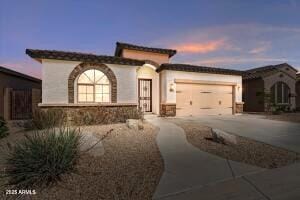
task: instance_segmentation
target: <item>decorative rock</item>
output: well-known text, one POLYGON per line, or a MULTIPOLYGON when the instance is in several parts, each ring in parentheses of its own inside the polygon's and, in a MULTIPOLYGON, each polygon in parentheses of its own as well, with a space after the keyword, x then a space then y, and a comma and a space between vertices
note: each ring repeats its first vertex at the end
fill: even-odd
POLYGON ((140 120, 139 119, 138 128, 139 130, 143 130, 144 128, 143 122, 140 120))
POLYGON ((133 119, 127 119, 126 122, 127 127, 131 129, 140 130, 142 130, 144 128, 143 125, 142 121, 141 120, 133 119))
POLYGON ((233 135, 218 129, 212 129, 212 136, 213 140, 220 143, 224 143, 228 142, 233 144, 237 144, 236 136, 233 135))

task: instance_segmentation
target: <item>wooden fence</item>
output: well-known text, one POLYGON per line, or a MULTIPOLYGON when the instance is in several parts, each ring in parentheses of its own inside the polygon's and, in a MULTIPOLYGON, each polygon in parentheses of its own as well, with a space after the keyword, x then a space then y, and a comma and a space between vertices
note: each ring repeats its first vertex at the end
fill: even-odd
POLYGON ((32 116, 32 90, 11 90, 11 120, 17 120, 30 119, 32 116))

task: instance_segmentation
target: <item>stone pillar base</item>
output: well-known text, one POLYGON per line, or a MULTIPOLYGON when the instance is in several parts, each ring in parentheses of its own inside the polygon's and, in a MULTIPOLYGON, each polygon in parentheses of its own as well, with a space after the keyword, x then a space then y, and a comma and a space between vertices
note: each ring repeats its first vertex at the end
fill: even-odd
POLYGON ((177 116, 176 115, 176 104, 171 104, 165 103, 167 104, 161 104, 160 109, 160 116, 165 117, 177 116))
POLYGON ((236 102, 236 108, 235 113, 243 113, 243 108, 244 102, 236 102))

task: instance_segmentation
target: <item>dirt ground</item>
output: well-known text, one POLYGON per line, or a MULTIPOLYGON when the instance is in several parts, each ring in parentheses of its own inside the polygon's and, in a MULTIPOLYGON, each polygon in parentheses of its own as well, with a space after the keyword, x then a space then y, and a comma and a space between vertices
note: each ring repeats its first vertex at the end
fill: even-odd
POLYGON ((264 168, 276 168, 285 166, 300 161, 300 154, 276 147, 260 142, 243 137, 236 136, 237 140, 237 144, 233 144, 227 143, 225 144, 217 143, 211 140, 212 137, 211 128, 202 125, 196 122, 182 119, 168 119, 172 122, 184 129, 186 133, 187 140, 193 145, 204 151, 221 157, 227 159, 245 163, 253 165, 264 168))
MULTIPOLYGON (((84 199, 88 200, 97 199, 128 199, 132 200, 151 199, 154 193, 164 169, 163 165, 163 161, 155 140, 158 129, 145 122, 143 130, 136 130, 130 129, 124 124, 120 124, 84 127, 85 129, 93 132, 96 137, 101 138, 108 130, 113 129, 109 136, 102 141, 105 151, 104 155, 96 157, 86 153, 81 156, 76 168, 76 173, 64 176, 59 184, 45 190, 41 191, 37 188, 31 188, 37 190, 37 195, 31 196, 22 196, 22 198, 29 199, 84 199)), ((18 135, 12 134, 5 140, 12 141, 17 140, 21 138, 22 132, 18 135)), ((4 143, 6 141, 1 141, 0 145, 4 143)))

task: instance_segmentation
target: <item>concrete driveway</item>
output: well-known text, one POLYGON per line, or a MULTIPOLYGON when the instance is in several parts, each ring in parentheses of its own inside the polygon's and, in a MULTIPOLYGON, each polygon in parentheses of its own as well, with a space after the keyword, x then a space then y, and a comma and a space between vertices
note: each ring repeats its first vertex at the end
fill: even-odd
POLYGON ((202 124, 213 128, 217 128, 227 132, 246 137, 259 141, 260 141, 276 146, 291 150, 300 153, 300 123, 296 123, 281 121, 270 120, 261 115, 254 115, 245 114, 241 115, 212 116, 186 117, 180 119, 196 121, 202 124))

